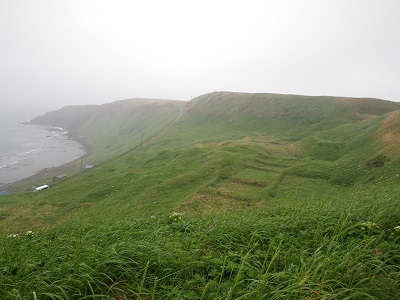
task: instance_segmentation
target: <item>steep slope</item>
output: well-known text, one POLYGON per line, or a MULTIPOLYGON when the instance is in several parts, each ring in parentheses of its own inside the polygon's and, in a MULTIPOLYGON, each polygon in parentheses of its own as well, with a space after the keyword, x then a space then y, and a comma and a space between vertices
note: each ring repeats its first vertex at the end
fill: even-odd
POLYGON ((186 103, 182 101, 166 100, 136 99, 128 99, 102 105, 74 106, 65 107, 59 110, 48 113, 32 120, 34 124, 57 126, 71 131, 72 136, 77 137, 87 142, 92 146, 93 152, 90 159, 98 159, 102 160, 112 158, 136 146, 141 144, 142 140, 146 140, 161 131, 175 120, 179 115, 186 103))
POLYGON ((384 121, 380 127, 376 134, 378 139, 379 144, 378 148, 383 154, 394 155, 399 155, 400 143, 400 111, 395 111, 390 114, 384 121))
POLYGON ((256 130, 273 130, 272 134, 288 135, 302 137, 306 136, 313 132, 329 129, 344 124, 357 122, 374 118, 400 108, 399 103, 374 99, 326 97, 316 97, 292 95, 268 94, 253 94, 222 92, 215 92, 198 97, 189 103, 188 112, 193 122, 202 122, 206 121, 215 124, 227 123, 235 129, 256 130))
MULTIPOLYGON (((224 186, 220 189, 245 189, 239 182, 255 182, 251 188, 259 191, 247 191, 259 200, 292 190, 292 186, 305 189, 314 184, 346 186, 367 181, 377 181, 382 172, 391 174, 398 171, 394 166, 397 159, 395 141, 399 103, 373 99, 301 96, 272 94, 251 94, 224 92, 214 92, 194 99, 188 103, 173 101, 145 100, 126 100, 100 106, 70 107, 39 117, 34 121, 73 128, 80 136, 95 146, 95 154, 103 159, 112 158, 140 144, 143 133, 149 142, 140 154, 143 161, 152 160, 164 172, 174 176, 174 171, 164 171, 162 157, 171 157, 172 161, 181 164, 179 153, 187 153, 188 159, 200 161, 195 154, 200 152, 217 161, 225 161, 225 170, 232 169, 235 176, 225 176, 228 188, 224 186), (159 132, 156 139, 150 138, 159 132)), ((206 182, 196 182, 194 195, 203 195, 203 190, 197 188, 211 181, 212 176, 200 175, 206 182)), ((139 153, 133 152, 123 157, 127 165, 132 165, 139 153)), ((191 177, 184 173, 189 168, 185 168, 175 176, 191 177)), ((213 174, 207 168, 202 168, 205 174, 213 174)), ((197 173, 201 173, 194 167, 190 167, 197 173)), ((205 160, 201 165, 209 166, 205 160)), ((143 164, 135 161, 136 166, 143 164)), ((151 168, 143 167, 150 172, 151 168)), ((121 169, 122 174, 128 171, 121 169)))

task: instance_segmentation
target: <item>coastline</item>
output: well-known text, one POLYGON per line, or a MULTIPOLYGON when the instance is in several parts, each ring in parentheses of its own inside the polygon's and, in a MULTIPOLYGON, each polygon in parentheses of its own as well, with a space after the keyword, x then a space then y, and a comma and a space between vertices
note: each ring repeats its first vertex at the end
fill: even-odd
MULTIPOLYGON (((28 192, 32 192, 35 187, 39 185, 47 184, 51 185, 55 181, 55 177, 61 174, 66 174, 69 178, 81 172, 82 170, 82 162, 87 163, 86 157, 93 153, 93 149, 92 145, 85 140, 79 137, 77 133, 71 132, 68 131, 65 135, 67 138, 79 144, 85 153, 80 157, 69 162, 56 166, 42 169, 38 171, 34 174, 23 178, 16 181, 5 184, 0 187, 0 191, 6 191, 11 194, 28 192)), ((34 125, 43 127, 45 126, 31 123, 28 125, 34 125)), ((89 162, 93 163, 92 161, 89 162)))

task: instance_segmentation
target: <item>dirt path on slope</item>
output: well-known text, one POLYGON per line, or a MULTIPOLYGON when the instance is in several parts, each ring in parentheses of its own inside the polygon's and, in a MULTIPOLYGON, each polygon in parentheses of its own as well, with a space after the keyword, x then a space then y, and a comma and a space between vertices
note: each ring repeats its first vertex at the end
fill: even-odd
POLYGON ((180 108, 179 115, 169 124, 165 127, 161 129, 161 130, 143 141, 143 144, 140 146, 144 146, 155 140, 162 135, 172 127, 183 115, 186 109, 186 103, 184 106, 180 108))
POLYGON ((182 117, 186 110, 187 102, 182 108, 181 106, 178 116, 172 121, 167 125, 151 136, 143 140, 143 143, 139 144, 140 145, 135 146, 126 152, 118 156, 122 156, 132 152, 138 149, 140 149, 154 141, 161 136, 173 126, 182 117))

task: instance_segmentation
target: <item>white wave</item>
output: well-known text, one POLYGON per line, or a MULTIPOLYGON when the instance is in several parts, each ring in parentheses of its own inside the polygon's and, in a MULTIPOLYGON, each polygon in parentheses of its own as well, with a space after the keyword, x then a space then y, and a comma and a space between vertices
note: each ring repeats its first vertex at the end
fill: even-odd
POLYGON ((63 131, 64 129, 62 127, 50 126, 46 128, 47 130, 52 131, 63 131))
POLYGON ((36 149, 25 152, 16 154, 19 156, 24 155, 25 155, 35 152, 42 150, 42 148, 38 148, 36 149))
POLYGON ((0 165, 0 169, 5 168, 8 166, 6 165, 2 165, 1 167, 0 165))

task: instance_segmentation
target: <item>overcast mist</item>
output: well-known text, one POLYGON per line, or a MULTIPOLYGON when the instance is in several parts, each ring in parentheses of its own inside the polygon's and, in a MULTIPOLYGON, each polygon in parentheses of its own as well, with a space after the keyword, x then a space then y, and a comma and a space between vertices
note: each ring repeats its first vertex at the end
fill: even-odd
POLYGON ((357 0, 313 1, 307 0, 253 1, 179 1, 67 0, 0 0, 0 99, 2 113, 17 107, 31 114, 38 114, 70 104, 100 104, 116 100, 136 97, 186 100, 213 91, 259 92, 382 98, 400 102, 400 17, 400 0, 357 0))

